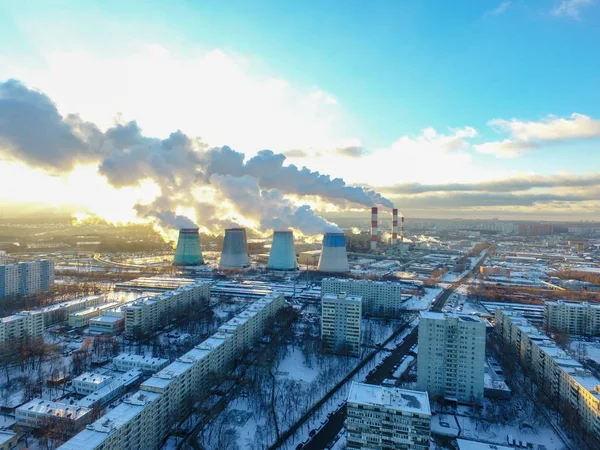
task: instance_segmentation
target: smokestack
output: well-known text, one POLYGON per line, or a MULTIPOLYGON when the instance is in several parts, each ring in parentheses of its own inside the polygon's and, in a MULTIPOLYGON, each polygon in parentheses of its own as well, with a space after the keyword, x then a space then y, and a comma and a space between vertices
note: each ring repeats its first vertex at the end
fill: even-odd
POLYGON ((372 207, 371 228, 371 250, 376 250, 378 238, 378 208, 376 207, 372 207))
POLYGON ((401 242, 404 242, 404 216, 402 216, 401 219, 401 242))
POLYGON ((225 235, 222 252, 219 265, 219 269, 224 269, 241 268, 249 266, 249 258, 247 244, 246 232, 245 228, 231 228, 225 230, 225 235))
POLYGON ((323 238, 323 242, 322 249, 318 265, 318 271, 325 272, 349 272, 349 266, 346 251, 345 237, 343 233, 326 233, 323 238))
POLYGON ((293 235, 292 231, 275 231, 273 235, 273 239, 267 267, 268 269, 277 270, 294 270, 298 268, 294 245, 293 235))
POLYGON ((392 231, 391 243, 392 245, 396 245, 398 240, 398 209, 394 208, 392 211, 392 228, 391 233, 392 231))
POLYGON ((204 264, 201 248, 198 228, 185 228, 180 230, 173 263, 174 265, 187 266, 204 264))

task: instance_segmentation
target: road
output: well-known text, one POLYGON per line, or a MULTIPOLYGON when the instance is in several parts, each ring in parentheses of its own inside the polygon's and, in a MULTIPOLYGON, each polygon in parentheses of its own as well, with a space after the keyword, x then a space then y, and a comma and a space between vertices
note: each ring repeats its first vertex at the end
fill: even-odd
MULTIPOLYGON (((411 347, 417 343, 417 329, 414 329, 406 338, 403 343, 392 352, 375 371, 374 373, 366 378, 365 382, 369 384, 380 384, 385 379, 391 377, 394 365, 399 363, 409 352, 411 347)), ((303 448, 303 450, 321 450, 326 448, 338 434, 343 427, 346 416, 346 409, 344 405, 334 413, 323 427, 313 437, 303 448)), ((433 311, 440 311, 448 299, 455 291, 460 286, 468 279, 479 272, 479 268, 483 263, 487 257, 487 252, 470 272, 450 286, 438 296, 431 309, 433 311)))

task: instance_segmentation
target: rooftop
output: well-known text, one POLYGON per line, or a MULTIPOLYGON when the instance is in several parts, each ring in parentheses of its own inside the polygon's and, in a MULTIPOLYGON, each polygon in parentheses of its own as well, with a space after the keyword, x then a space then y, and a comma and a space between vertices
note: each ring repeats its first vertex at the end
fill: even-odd
POLYGON ((366 405, 384 407, 392 410, 416 413, 427 415, 431 415, 429 400, 427 392, 407 390, 396 388, 391 388, 375 385, 353 382, 348 395, 348 402, 366 405))
POLYGON ((89 408, 82 407, 78 405, 73 405, 36 398, 17 408, 17 411, 32 412, 36 412, 39 414, 71 419, 75 421, 91 411, 89 408))

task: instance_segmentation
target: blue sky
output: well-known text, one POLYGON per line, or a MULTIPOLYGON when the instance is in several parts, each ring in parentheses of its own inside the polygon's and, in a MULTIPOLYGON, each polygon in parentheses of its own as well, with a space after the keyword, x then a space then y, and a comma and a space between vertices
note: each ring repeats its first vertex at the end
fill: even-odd
MULTIPOLYGON (((433 1, 302 1, 176 1, 101 1, 33 1, 5 2, 0 8, 0 80, 14 77, 49 94, 63 113, 75 112, 96 123, 108 124, 117 113, 139 121, 147 134, 160 136, 176 127, 208 139, 211 145, 231 144, 250 155, 264 146, 276 151, 307 150, 308 157, 289 160, 356 182, 375 185, 472 182, 528 176, 590 175, 600 163, 600 132, 595 132, 600 115, 600 5, 594 0, 433 1), (233 122, 229 126, 232 137, 215 131, 225 119, 204 128, 186 122, 186 117, 175 123, 177 115, 149 117, 118 97, 94 109, 89 103, 103 99, 74 95, 73 79, 56 67, 78 62, 69 52, 82 51, 89 62, 114 67, 109 81, 82 76, 78 82, 86 92, 101 84, 117 93, 112 84, 134 83, 132 72, 125 68, 120 79, 115 70, 139 56, 141 66, 154 57, 139 49, 154 44, 169 53, 165 61, 187 71, 196 60, 218 50, 225 71, 232 63, 241 73, 230 81, 246 88, 273 78, 286 84, 285 113, 270 108, 263 116, 259 100, 255 120, 282 117, 303 123, 304 133, 320 137, 312 140, 288 131, 289 139, 242 139, 249 130, 233 122), (381 178, 355 175, 363 167, 373 171, 384 158, 397 157, 399 168, 420 167, 431 160, 430 170, 410 170, 411 176, 389 174, 381 178), (335 159, 330 149, 347 145, 364 148, 364 162, 335 159), (439 149, 440 136, 455 136, 458 130, 467 130, 452 149, 439 149), (574 112, 591 120, 565 129, 558 120, 573 121, 574 112), (324 93, 318 106, 306 106, 305 99, 316 92, 324 93), (479 145, 502 142, 510 139, 511 151, 487 145, 485 153, 479 145), (519 121, 512 129, 508 124, 490 126, 490 120, 519 121), (436 135, 427 134, 426 145, 418 139, 434 128, 436 135), (525 123, 528 129, 517 138, 515 132, 525 123), (543 131, 535 131, 538 123, 550 123, 543 131), (432 151, 428 157, 413 155, 432 151)), ((168 88, 167 73, 148 81, 148 96, 168 88)), ((229 109, 237 109, 236 99, 226 101, 229 109)), ((238 109, 252 112, 252 106, 244 103, 238 109)), ((194 92, 193 81, 187 89, 194 92)))

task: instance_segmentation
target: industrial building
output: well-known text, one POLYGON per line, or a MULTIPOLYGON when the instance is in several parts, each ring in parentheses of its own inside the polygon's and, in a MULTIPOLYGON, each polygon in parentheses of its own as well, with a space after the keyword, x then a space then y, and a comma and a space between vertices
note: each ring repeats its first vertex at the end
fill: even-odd
POLYGON ((133 369, 139 369, 146 373, 155 373, 167 366, 169 362, 168 360, 163 358, 149 357, 142 355, 138 355, 126 353, 122 353, 113 358, 113 364, 116 370, 119 371, 126 372, 133 369))
POLYGON ((55 277, 55 266, 54 261, 48 260, 35 261, 4 265, 0 266, 0 298, 11 296, 25 296, 47 292, 53 288, 55 277))
POLYGON ((323 238, 322 248, 318 265, 318 271, 330 273, 345 273, 349 272, 349 265, 346 250, 345 237, 343 233, 339 232, 340 233, 326 233, 323 238))
POLYGON ((344 293, 337 294, 326 294, 322 297, 321 324, 321 338, 324 351, 334 353, 348 355, 356 357, 360 356, 362 305, 361 297, 355 296, 349 296, 344 293))
POLYGON ((576 415, 576 422, 588 433, 596 439, 600 439, 600 381, 580 364, 561 349, 544 333, 534 326, 517 312, 510 309, 503 309, 497 308, 495 312, 496 322, 495 330, 501 341, 527 371, 543 393, 552 399, 560 412, 569 416, 576 415))
POLYGON ((219 264, 219 269, 237 269, 247 267, 250 265, 247 243, 246 228, 231 228, 225 230, 225 234, 222 252, 219 264))
POLYGON ((571 334, 583 336, 595 336, 600 334, 600 306, 590 304, 586 302, 577 303, 573 302, 558 301, 544 303, 544 329, 554 331, 563 331, 571 334))
POLYGON ((441 397, 451 401, 470 404, 482 404, 484 394, 484 369, 485 359, 486 325, 480 318, 472 315, 448 314, 425 311, 420 313, 420 318, 418 330, 417 389, 428 392, 430 396, 434 398, 441 397))
POLYGON ((34 428, 50 424, 55 420, 67 421, 71 425, 77 430, 81 429, 89 419, 90 415, 91 409, 77 405, 73 405, 36 398, 15 409, 15 418, 18 425, 34 428))
POLYGON ((306 251, 299 254, 298 260, 298 264, 302 266, 316 266, 318 265, 321 253, 321 250, 314 250, 310 251, 306 251))
POLYGON ((210 282, 200 282, 179 288, 173 291, 169 291, 157 296, 141 298, 134 301, 125 308, 125 333, 129 336, 135 336, 139 334, 148 334, 164 326, 169 323, 174 319, 183 315, 190 307, 197 308, 205 307, 208 303, 210 295, 210 282))
POLYGON ((374 449, 389 450, 428 450, 430 446, 431 422, 431 411, 427 392, 423 392, 352 382, 346 403, 347 413, 346 423, 347 437, 347 449, 367 450, 374 449))
POLYGON ((400 283, 387 281, 386 282, 358 279, 326 278, 322 280, 322 293, 325 294, 331 293, 336 294, 344 292, 350 295, 362 297, 362 313, 366 316, 397 316, 402 310, 403 297, 400 283))
POLYGON ((201 246, 198 228, 186 228, 179 231, 177 246, 173 262, 174 265, 187 266, 200 265, 204 263, 201 246))
POLYGON ((493 276, 510 277, 510 268, 498 266, 480 266, 480 272, 484 277, 493 276))
POLYGON ((292 231, 274 231, 272 244, 267 265, 267 268, 273 270, 294 270, 298 269, 298 264, 294 244, 294 240, 292 231))
POLYGON ((179 278, 171 277, 158 276, 154 277, 142 277, 116 284, 115 287, 117 289, 138 291, 161 292, 172 290, 189 285, 194 284, 196 280, 188 278, 179 278))
POLYGON ((214 379, 211 375, 228 374, 235 360, 243 355, 264 333, 269 320, 285 305, 283 294, 274 293, 255 302, 244 312, 225 324, 227 330, 218 332, 179 358, 142 384, 139 390, 61 446, 59 450, 112 450, 133 449, 156 450, 160 448, 163 440, 179 417, 188 412, 192 400, 201 400, 209 394, 214 379))
POLYGON ((17 314, 5 317, 0 319, 0 345, 5 344, 9 344, 12 346, 17 346, 30 340, 35 339, 44 339, 44 315, 42 311, 24 311, 17 314))

